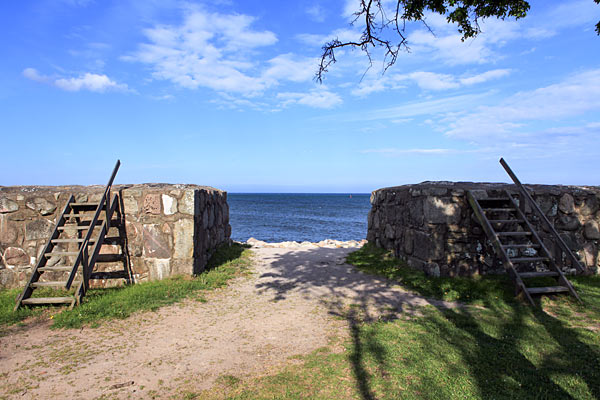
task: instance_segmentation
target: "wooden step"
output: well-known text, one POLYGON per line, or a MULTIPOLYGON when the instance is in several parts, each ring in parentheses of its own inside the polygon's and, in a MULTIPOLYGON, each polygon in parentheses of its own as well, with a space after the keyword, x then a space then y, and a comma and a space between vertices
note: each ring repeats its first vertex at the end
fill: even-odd
POLYGON ((552 277, 559 276, 559 273, 555 271, 547 271, 539 272, 535 271, 537 272, 527 272, 519 273, 520 278, 528 278, 547 277, 552 277))
POLYGON ((512 263, 524 263, 531 262, 548 261, 549 259, 545 257, 517 257, 513 258, 509 258, 512 263))
MULTIPOLYGON (((58 288, 65 287, 67 282, 65 281, 47 281, 43 282, 39 281, 37 282, 33 282, 31 283, 31 287, 54 287, 58 288)), ((74 285, 80 282, 73 282, 73 286, 74 285)))
MULTIPOLYGON (((69 239, 54 239, 53 238, 52 243, 56 244, 65 243, 82 243, 84 240, 84 238, 71 238, 69 239)), ((121 237, 115 236, 117 237, 105 237, 102 243, 103 244, 121 244, 123 240, 121 237)), ((91 238, 87 241, 90 243, 95 243, 96 239, 95 238, 91 238)))
POLYGON ((124 259, 124 254, 99 254, 96 259, 96 263, 100 263, 105 262, 103 263, 122 262, 124 259))
POLYGON ((73 297, 41 297, 39 298, 31 298, 25 299, 20 302, 23 304, 32 304, 30 305, 37 304, 71 304, 75 301, 73 297))
POLYGON ((477 199, 477 200, 479 203, 487 201, 510 201, 510 199, 506 197, 487 197, 489 198, 485 198, 477 199))
POLYGON ((516 211, 516 209, 511 207, 506 207, 508 208, 482 208, 483 211, 496 212, 511 212, 516 211))
POLYGON ((490 223, 521 223, 525 221, 521 219, 488 219, 490 223))
POLYGON ((102 242, 103 245, 119 245, 123 243, 123 238, 119 237, 120 236, 117 236, 113 237, 105 237, 103 241, 102 242))
MULTIPOLYGON (((55 244, 62 243, 82 243, 84 240, 84 238, 71 238, 67 239, 53 239, 51 242, 55 244)), ((87 241, 94 244, 95 240, 94 238, 91 238, 87 241)))
POLYGON ((570 290, 566 287, 562 286, 551 286, 549 287, 539 287, 527 288, 527 291, 531 294, 538 294, 557 293, 567 292, 570 290))
POLYGON ((94 272, 90 274, 90 279, 100 280, 107 279, 126 279, 130 276, 129 275, 126 270, 119 270, 121 271, 99 272, 94 272))
POLYGON ((497 235, 500 236, 529 236, 533 234, 530 232, 497 232, 497 235))
MULTIPOLYGON (((81 222, 86 222, 86 224, 80 225, 71 224, 67 224, 64 226, 58 228, 59 231, 72 230, 88 230, 90 227, 89 222, 92 222, 90 221, 83 221, 81 222)), ((99 220, 98 222, 97 220, 97 225, 101 225, 104 221, 103 220, 99 220)), ((111 224, 112 226, 112 222, 111 220, 111 224)))
MULTIPOLYGON (((94 214, 92 213, 70 213, 68 214, 64 214, 65 219, 66 218, 86 218, 91 220, 94 216, 94 214)), ((105 216, 105 213, 101 212, 99 216, 98 220, 104 220, 105 216)))
POLYGON ((45 252, 44 257, 49 258, 56 256, 56 257, 71 256, 76 256, 80 253, 78 251, 76 252, 56 252, 46 253, 45 252))
POLYGON ((59 272, 70 271, 74 268, 72 266, 68 266, 63 265, 59 266, 47 266, 38 268, 38 271, 45 272, 59 272))
POLYGON ((92 207, 97 208, 99 203, 81 202, 72 202, 74 203, 70 203, 70 206, 74 208, 81 208, 92 207))
POLYGON ((526 248, 524 249, 531 248, 540 248, 540 245, 538 244, 503 244, 502 247, 505 248, 520 248, 518 249, 526 248))

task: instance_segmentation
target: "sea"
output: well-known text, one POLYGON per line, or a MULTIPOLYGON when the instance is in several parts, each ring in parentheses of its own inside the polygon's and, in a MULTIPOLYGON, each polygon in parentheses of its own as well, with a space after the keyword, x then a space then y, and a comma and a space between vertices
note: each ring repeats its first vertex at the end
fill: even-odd
POLYGON ((230 223, 232 227, 231 239, 238 241, 247 241, 250 237, 267 242, 301 241, 318 242, 325 239, 331 239, 344 241, 365 239, 367 231, 367 219, 370 208, 370 194, 282 194, 272 193, 260 194, 228 193, 228 202, 230 209, 230 223))

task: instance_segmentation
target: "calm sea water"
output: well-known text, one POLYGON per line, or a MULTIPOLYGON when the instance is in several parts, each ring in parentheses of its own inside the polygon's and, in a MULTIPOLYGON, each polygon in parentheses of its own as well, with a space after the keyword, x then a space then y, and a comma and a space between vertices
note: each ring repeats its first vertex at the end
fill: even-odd
POLYGON ((300 194, 242 194, 228 193, 228 200, 230 211, 230 223, 232 227, 232 239, 239 241, 245 241, 251 237, 268 242, 297 241, 305 241, 316 242, 326 239, 346 240, 360 240, 366 238, 367 228, 367 217, 370 209, 369 194, 300 194))

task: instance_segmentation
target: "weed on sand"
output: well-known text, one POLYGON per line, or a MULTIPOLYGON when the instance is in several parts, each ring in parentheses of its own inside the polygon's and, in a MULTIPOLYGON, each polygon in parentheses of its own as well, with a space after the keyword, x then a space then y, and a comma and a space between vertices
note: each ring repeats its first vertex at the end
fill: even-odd
POLYGON ((235 244, 231 246, 223 246, 218 249, 210 260, 206 271, 194 277, 177 276, 159 281, 143 282, 138 284, 114 288, 94 289, 88 291, 83 303, 72 310, 64 308, 21 308, 14 313, 13 309, 15 299, 20 289, 0 291, 0 326, 16 323, 28 317, 42 314, 47 316, 53 320, 52 328, 77 328, 84 325, 97 326, 102 320, 126 318, 136 311, 153 310, 192 297, 202 301, 202 292, 225 286, 229 280, 244 273, 251 264, 251 251, 239 244, 235 244))

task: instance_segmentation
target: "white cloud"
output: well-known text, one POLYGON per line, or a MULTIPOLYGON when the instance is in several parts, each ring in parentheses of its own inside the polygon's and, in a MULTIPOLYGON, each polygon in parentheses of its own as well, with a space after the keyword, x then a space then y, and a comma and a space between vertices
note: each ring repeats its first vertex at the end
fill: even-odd
POLYGON ((40 74, 39 73, 36 69, 32 68, 27 68, 22 71, 23 76, 29 79, 40 82, 44 82, 47 81, 47 77, 44 76, 40 74))
POLYGON ((108 91, 131 91, 126 84, 120 84, 111 79, 107 76, 102 74, 84 73, 78 77, 64 78, 54 78, 40 74, 35 68, 26 68, 23 72, 23 76, 34 81, 48 83, 63 90, 70 91, 76 91, 85 90, 102 93, 108 91))
POLYGON ((94 74, 90 73, 86 73, 76 78, 61 78, 54 81, 54 85, 59 88, 64 90, 71 91, 89 90, 95 92, 104 92, 108 90, 123 91, 128 90, 127 85, 123 84, 119 84, 109 78, 105 75, 94 74))
POLYGON ((148 41, 139 45, 138 50, 124 59, 144 63, 150 65, 154 79, 168 80, 179 86, 190 89, 205 87, 219 92, 248 98, 263 94, 266 90, 283 82, 308 82, 312 80, 317 67, 317 60, 313 58, 299 57, 290 53, 278 55, 266 61, 260 60, 257 56, 257 50, 262 47, 274 45, 277 41, 276 35, 270 31, 253 29, 255 18, 247 15, 211 13, 198 8, 192 8, 180 25, 158 25, 143 32, 148 41))
POLYGON ((289 53, 276 56, 268 61, 269 66, 267 68, 262 74, 262 80, 267 84, 275 84, 281 80, 288 80, 294 82, 306 82, 312 80, 318 67, 318 59, 313 58, 299 57, 293 54, 289 53))
POLYGON ((545 123, 562 119, 578 117, 588 112, 600 112, 600 68, 580 73, 572 76, 559 83, 529 91, 517 93, 494 106, 480 106, 474 111, 461 116, 453 120, 446 132, 447 136, 466 139, 493 138, 506 138, 536 129, 528 125, 532 123, 545 123))
POLYGON ((494 60, 494 54, 485 41, 482 36, 473 39, 469 39, 463 42, 460 34, 454 33, 444 36, 435 36, 425 29, 420 29, 411 33, 408 37, 408 42, 411 49, 416 55, 426 56, 441 61, 450 66, 468 64, 482 64, 494 60))
POLYGON ((492 70, 476 75, 462 78, 459 80, 462 85, 470 85, 482 83, 490 80, 502 78, 509 75, 511 71, 508 69, 496 69, 492 70))
POLYGON ((335 93, 331 92, 325 88, 321 88, 317 89, 313 89, 308 92, 284 92, 277 95, 278 99, 282 100, 282 107, 285 107, 291 104, 299 104, 315 108, 332 108, 342 103, 341 97, 335 93))
POLYGON ((325 10, 320 5, 316 4, 307 8, 306 11, 307 14, 313 21, 318 22, 324 22, 325 20, 325 10))

